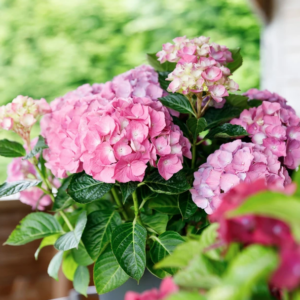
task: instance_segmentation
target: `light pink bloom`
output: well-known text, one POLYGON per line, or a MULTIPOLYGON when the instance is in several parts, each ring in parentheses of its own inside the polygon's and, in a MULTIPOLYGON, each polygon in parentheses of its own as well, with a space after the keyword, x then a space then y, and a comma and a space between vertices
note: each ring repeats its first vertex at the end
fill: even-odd
POLYGON ((208 68, 203 72, 202 71, 202 76, 205 80, 213 82, 220 80, 223 74, 221 69, 217 67, 213 66, 208 68))
POLYGON ((171 154, 166 156, 160 158, 160 159, 157 166, 158 166, 159 173, 160 173, 162 177, 166 180, 170 179, 173 175, 182 169, 182 165, 181 161, 177 155, 171 154))
POLYGON ((214 86, 209 86, 209 90, 213 99, 217 102, 221 102, 223 99, 223 97, 225 97, 229 95, 226 89, 223 85, 212 85, 214 86))

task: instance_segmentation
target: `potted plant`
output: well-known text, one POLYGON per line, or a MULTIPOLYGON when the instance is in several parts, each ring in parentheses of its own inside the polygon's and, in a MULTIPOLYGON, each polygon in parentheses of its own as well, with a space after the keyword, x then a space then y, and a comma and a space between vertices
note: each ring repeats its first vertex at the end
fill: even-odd
POLYGON ((214 215, 223 204, 223 198, 234 187, 242 182, 255 184, 257 179, 262 179, 264 186, 284 190, 291 182, 289 173, 299 165, 299 156, 295 150, 299 147, 299 118, 282 97, 267 91, 262 92, 252 89, 243 95, 233 94, 239 87, 229 76, 242 64, 240 49, 230 50, 226 47, 210 42, 208 37, 191 38, 181 37, 174 39, 174 44, 166 43, 160 53, 147 55, 151 66, 141 66, 122 74, 103 84, 84 85, 49 104, 43 99, 35 100, 20 95, 0 111, 0 124, 3 129, 12 130, 23 138, 25 145, 6 140, 0 141, 0 155, 15 158, 9 169, 8 181, 0 186, 0 197, 20 192, 20 200, 40 210, 53 203, 49 212, 33 212, 23 219, 7 240, 7 245, 20 245, 43 238, 35 256, 44 246, 53 245, 58 251, 49 264, 48 274, 56 279, 61 264, 65 276, 73 281, 75 290, 85 295, 90 280, 87 266, 94 264, 94 281, 98 293, 110 296, 110 292, 126 283, 131 278, 140 282, 146 270, 161 279, 177 274, 179 266, 158 267, 172 254, 176 247, 195 247, 201 252, 208 232, 217 230, 207 215, 214 215), (30 141, 30 129, 41 114, 41 134, 37 140, 30 141), (191 239, 200 239, 202 244, 188 244, 191 239))

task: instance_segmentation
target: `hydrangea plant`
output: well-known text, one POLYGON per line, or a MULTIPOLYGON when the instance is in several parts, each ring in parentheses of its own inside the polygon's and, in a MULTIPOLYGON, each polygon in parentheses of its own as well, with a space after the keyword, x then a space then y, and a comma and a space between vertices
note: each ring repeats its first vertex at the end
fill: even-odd
POLYGON ((235 93, 239 87, 229 76, 243 64, 240 49, 232 49, 210 42, 208 37, 193 38, 179 37, 168 43, 156 54, 148 54, 149 66, 141 66, 122 74, 103 84, 84 85, 51 102, 19 96, 9 104, 0 108, 0 128, 18 133, 25 145, 9 140, 0 140, 0 155, 14 158, 8 169, 8 180, 0 186, 0 197, 19 193, 19 199, 36 210, 24 218, 5 243, 16 247, 41 238, 41 243, 35 254, 36 260, 43 247, 53 245, 58 251, 49 264, 48 274, 57 280, 61 263, 66 277, 73 282, 76 290, 85 296, 90 279, 87 266, 94 265, 94 280, 98 294, 107 293, 124 284, 131 277, 139 282, 146 269, 163 280, 160 290, 148 291, 141 295, 129 291, 125 300, 160 299, 231 299, 279 299, 295 294, 300 282, 298 242, 300 238, 298 192, 290 177, 300 162, 300 120, 284 98, 266 91, 250 90, 242 95, 235 93), (30 140, 31 127, 41 115, 41 135, 36 139, 30 140))

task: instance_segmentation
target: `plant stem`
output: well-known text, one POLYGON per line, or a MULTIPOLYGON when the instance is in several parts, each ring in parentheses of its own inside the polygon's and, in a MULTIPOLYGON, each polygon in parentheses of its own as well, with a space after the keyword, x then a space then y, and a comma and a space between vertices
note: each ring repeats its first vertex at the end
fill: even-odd
POLYGON ((202 110, 200 114, 200 116, 202 116, 207 108, 211 100, 211 97, 210 97, 202 110))
POLYGON ((194 140, 192 146, 192 160, 191 167, 193 168, 195 167, 196 153, 196 140, 194 140))
POLYGON ((132 194, 133 201, 134 203, 134 207, 135 219, 136 219, 138 223, 142 225, 142 222, 139 215, 139 206, 138 199, 136 191, 135 190, 132 194))
POLYGON ((119 209, 125 220, 125 222, 128 218, 128 216, 120 199, 119 198, 119 197, 115 189, 115 187, 112 187, 111 192, 112 195, 119 209))
POLYGON ((192 108, 195 115, 196 117, 197 115, 197 113, 194 107, 193 101, 192 100, 190 96, 187 96, 187 100, 188 99, 190 103, 192 108))
POLYGON ((201 111, 202 103, 203 100, 202 97, 202 93, 198 94, 197 95, 197 117, 198 119, 201 115, 201 111))
POLYGON ((72 225, 66 215, 63 211, 60 211, 60 213, 65 222, 70 230, 71 231, 75 230, 74 229, 72 225))

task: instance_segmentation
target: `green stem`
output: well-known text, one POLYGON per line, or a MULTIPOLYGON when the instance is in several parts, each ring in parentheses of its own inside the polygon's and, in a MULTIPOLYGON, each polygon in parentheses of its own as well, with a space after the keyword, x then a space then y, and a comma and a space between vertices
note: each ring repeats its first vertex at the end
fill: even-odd
POLYGON ((34 156, 33 159, 33 163, 35 167, 36 170, 47 187, 47 190, 48 188, 49 192, 52 192, 52 188, 49 182, 48 181, 48 180, 43 174, 39 168, 38 166, 38 162, 36 158, 34 156))
POLYGON ((195 166, 196 152, 196 142, 195 139, 192 145, 192 160, 191 167, 194 168, 195 166))
POLYGON ((138 199, 136 191, 134 191, 132 195, 133 199, 134 207, 135 219, 136 219, 138 223, 142 225, 142 222, 140 218, 139 211, 139 206, 138 199))
POLYGON ((66 215, 63 211, 60 211, 60 213, 65 222, 70 230, 71 231, 75 230, 74 229, 72 225, 66 215))
POLYGON ((114 199, 119 209, 125 220, 125 222, 128 218, 128 216, 120 199, 119 198, 117 191, 116 192, 115 187, 112 187, 111 192, 114 199))

